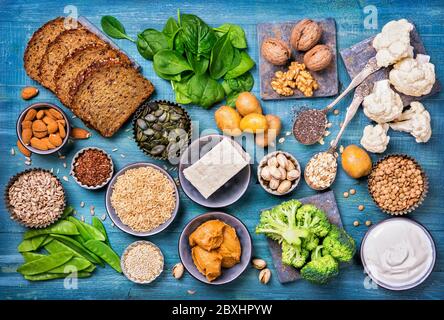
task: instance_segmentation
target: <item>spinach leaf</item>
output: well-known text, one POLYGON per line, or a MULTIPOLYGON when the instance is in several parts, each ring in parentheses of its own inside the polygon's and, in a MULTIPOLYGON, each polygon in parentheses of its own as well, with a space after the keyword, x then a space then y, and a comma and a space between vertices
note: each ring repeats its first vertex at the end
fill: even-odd
POLYGON ((118 19, 112 16, 103 16, 101 19, 101 26, 103 31, 109 36, 116 39, 126 39, 135 42, 134 40, 127 35, 124 27, 118 19))
POLYGON ((217 40, 217 41, 212 49, 211 54, 209 70, 210 74, 213 79, 218 79, 225 75, 230 68, 233 60, 234 52, 233 47, 229 39, 227 33, 217 40))
POLYGON ((177 103, 186 104, 188 104, 192 102, 192 101, 188 94, 187 87, 188 83, 188 79, 185 79, 179 82, 177 81, 171 81, 171 83, 172 87, 175 92, 175 96, 176 100, 177 103))
POLYGON ((237 92, 251 91, 253 87, 254 83, 254 79, 250 72, 248 72, 236 78, 232 79, 225 79, 222 84, 224 90, 227 95, 234 91, 237 92))
POLYGON ((184 44, 186 50, 198 56, 202 56, 209 57, 212 49, 217 39, 215 34, 213 30, 203 21, 198 17, 194 15, 188 14, 179 15, 180 19, 179 24, 181 28, 181 32, 179 34, 180 41, 184 44))
POLYGON ((243 29, 239 25, 231 24, 227 24, 229 23, 221 25, 217 28, 214 28, 215 33, 220 36, 228 33, 229 35, 230 40, 232 44, 235 48, 243 49, 247 48, 247 43, 245 33, 243 29))
POLYGON ((175 75, 187 70, 193 70, 185 58, 179 53, 175 51, 167 49, 158 51, 154 56, 153 61, 156 70, 163 74, 171 75, 175 75))
POLYGON ((204 74, 202 75, 194 75, 189 81, 187 85, 188 95, 191 99, 193 104, 197 104, 207 109, 224 98, 224 90, 221 84, 216 81, 208 76, 208 74, 204 74))
POLYGON ((176 36, 180 28, 176 20, 172 17, 170 17, 167 21, 162 31, 164 35, 168 38, 168 41, 170 49, 174 49, 174 44, 176 36))
POLYGON ((173 75, 166 74, 159 71, 156 66, 157 65, 153 64, 153 68, 156 74, 160 77, 165 80, 174 81, 181 81, 182 79, 182 73, 177 74, 173 75))
POLYGON ((235 107, 235 104, 238 97, 240 93, 241 92, 239 92, 234 91, 227 95, 226 100, 226 105, 227 105, 231 107, 235 107))
POLYGON ((236 78, 240 76, 251 69, 255 64, 255 63, 245 51, 243 51, 239 54, 241 55, 241 60, 239 64, 235 67, 227 72, 224 78, 225 79, 232 79, 236 78))
POLYGON ((242 58, 241 55, 241 50, 237 49, 238 48, 233 48, 233 59, 230 67, 229 70, 231 70, 238 66, 240 63, 242 58))
POLYGON ((152 60, 154 55, 159 51, 163 49, 167 49, 170 48, 167 36, 165 34, 154 29, 147 29, 142 32, 138 34, 137 47, 139 52, 145 59, 152 60))
POLYGON ((196 74, 200 75, 206 72, 208 68, 209 63, 209 59, 206 58, 202 56, 197 56, 189 52, 186 53, 186 54, 188 62, 196 74))

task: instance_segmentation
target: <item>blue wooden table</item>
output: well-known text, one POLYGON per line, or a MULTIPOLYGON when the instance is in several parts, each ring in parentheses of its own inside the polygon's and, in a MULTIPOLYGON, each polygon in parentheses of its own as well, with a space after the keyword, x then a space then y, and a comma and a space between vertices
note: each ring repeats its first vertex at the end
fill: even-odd
MULTIPOLYGON (((358 299, 444 299, 444 258, 441 253, 444 246, 443 191, 442 181, 444 146, 444 93, 423 101, 432 116, 433 136, 427 144, 416 144, 410 135, 391 132, 390 146, 386 153, 407 153, 415 157, 424 168, 430 179, 430 192, 424 204, 410 217, 422 223, 430 230, 437 244, 438 254, 435 270, 423 285, 405 292, 392 292, 371 286, 357 258, 352 265, 341 270, 340 275, 326 286, 317 286, 304 281, 281 285, 275 275, 266 287, 257 281, 258 271, 250 267, 236 282, 223 286, 209 286, 199 282, 187 274, 179 281, 171 277, 171 267, 178 262, 177 241, 183 226, 193 217, 208 210, 193 203, 181 192, 181 209, 175 221, 166 231, 148 239, 159 245, 166 257, 165 271, 157 281, 147 286, 133 284, 109 267, 97 270, 91 278, 79 280, 78 289, 65 289, 62 280, 36 283, 27 282, 14 270, 23 261, 16 248, 22 237, 24 229, 10 219, 2 203, 0 207, 0 299, 358 299)), ((39 86, 40 94, 32 102, 45 101, 59 103, 55 96, 25 75, 22 59, 25 45, 32 33, 45 22, 64 13, 65 4, 75 5, 79 13, 98 25, 103 15, 114 15, 122 21, 131 37, 146 28, 160 29, 169 16, 175 16, 178 7, 183 12, 197 14, 213 27, 228 22, 240 24, 246 31, 250 55, 258 62, 258 44, 256 40, 256 24, 262 22, 295 20, 306 17, 318 19, 328 17, 336 18, 338 49, 346 48, 376 33, 364 27, 366 1, 280 1, 212 0, 191 2, 178 0, 164 1, 85 1, 10 1, 0 0, 0 183, 2 191, 10 176, 26 168, 22 154, 10 155, 10 149, 16 144, 15 124, 18 113, 29 104, 20 98, 20 90, 27 85, 39 86)), ((444 81, 444 57, 442 53, 444 34, 444 13, 442 1, 405 1, 390 1, 390 5, 371 1, 378 11, 379 30, 388 20, 406 18, 414 22, 436 67, 437 77, 444 81)), ((333 187, 345 227, 359 244, 367 228, 363 222, 370 220, 375 223, 389 217, 376 208, 366 191, 366 181, 355 181, 341 171, 333 187), (344 199, 342 192, 355 187, 357 195, 344 199), (357 210, 359 204, 366 206, 363 212, 357 210), (355 220, 362 222, 359 227, 352 226, 355 220)), ((63 152, 68 158, 61 160, 56 156, 32 156, 32 167, 54 168, 60 177, 69 175, 63 165, 64 161, 69 164, 75 151, 85 146, 98 146, 111 153, 117 169, 135 161, 153 161, 140 152, 131 138, 131 126, 128 122, 113 139, 104 139, 95 132, 90 140, 76 142, 63 152)), ((271 257, 264 236, 254 234, 260 209, 273 206, 285 199, 314 195, 304 182, 289 197, 279 198, 267 195, 253 178, 248 191, 240 201, 224 210, 240 218, 247 226, 253 238, 255 256, 262 257, 272 266, 271 257)), ((69 202, 90 222, 89 205, 95 205, 96 216, 104 214, 104 191, 92 192, 82 189, 71 179, 63 183, 67 191, 69 202), (86 203, 85 208, 80 207, 81 200, 86 203)), ((262 103, 265 112, 279 115, 284 121, 283 133, 291 129, 292 107, 305 105, 321 108, 333 99, 327 98, 262 103)), ((155 98, 173 100, 174 96, 169 84, 155 75, 150 62, 141 57, 132 43, 122 40, 116 42, 142 65, 144 73, 156 86, 155 98)), ((295 155, 303 167, 313 153, 323 149, 320 145, 308 147, 302 146, 291 135, 278 147, 295 155)), ((341 144, 359 143, 363 128, 369 121, 360 111, 347 130, 341 144)), ((112 226, 109 217, 105 222, 113 246, 120 255, 126 246, 137 239, 124 233, 112 226)), ((215 127, 213 117, 215 108, 208 111, 190 105, 188 109, 192 119, 200 121, 200 131, 215 127)), ((352 98, 348 97, 339 106, 342 112, 337 116, 330 115, 333 137, 352 98)), ((350 80, 339 57, 339 79, 343 88, 350 80)), ((258 68, 253 70, 256 82, 253 92, 258 95, 258 68)), ((72 124, 80 126, 81 122, 76 118, 72 124)))

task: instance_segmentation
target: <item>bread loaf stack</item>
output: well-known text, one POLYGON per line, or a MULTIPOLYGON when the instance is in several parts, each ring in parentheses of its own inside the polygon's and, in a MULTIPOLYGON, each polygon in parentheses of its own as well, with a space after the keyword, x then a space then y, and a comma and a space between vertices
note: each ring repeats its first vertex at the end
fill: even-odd
POLYGON ((76 28, 66 28, 63 17, 60 17, 48 22, 35 32, 28 43, 24 56, 24 66, 28 75, 55 93, 63 104, 67 107, 87 125, 98 131, 103 136, 110 137, 117 131, 134 112, 143 101, 150 97, 154 90, 153 86, 150 81, 144 78, 132 64, 130 60, 124 53, 113 48, 97 35, 78 22, 76 28))

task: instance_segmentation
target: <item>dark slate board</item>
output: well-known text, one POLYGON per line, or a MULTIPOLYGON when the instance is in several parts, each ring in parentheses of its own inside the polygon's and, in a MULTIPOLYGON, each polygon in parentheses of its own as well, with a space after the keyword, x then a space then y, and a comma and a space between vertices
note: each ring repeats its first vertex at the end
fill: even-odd
MULTIPOLYGON (((359 73, 368 61, 368 60, 376 55, 376 52, 372 45, 373 37, 367 39, 360 42, 349 48, 340 51, 340 53, 345 65, 347 71, 350 77, 353 78, 359 73)), ((393 88, 397 92, 399 93, 403 102, 404 106, 408 106, 413 101, 419 101, 431 96, 441 91, 441 85, 437 79, 430 93, 420 97, 413 97, 400 93, 393 88)), ((426 54, 425 47, 415 27, 411 32, 410 36, 411 40, 411 44, 414 48, 415 57, 418 54, 426 54)), ((388 79, 389 74, 391 67, 383 68, 369 77, 366 81, 375 82, 379 80, 388 79)), ((430 60, 433 64, 433 59, 430 60)))
MULTIPOLYGON (((303 198, 298 200, 304 204, 313 204, 324 211, 327 215, 331 223, 335 224, 339 227, 343 227, 340 214, 337 205, 333 191, 329 191, 312 196, 303 198)), ((292 267, 284 265, 281 260, 282 252, 280 244, 276 241, 267 238, 269 247, 278 278, 281 283, 286 283, 295 281, 301 278, 298 270, 292 267)))
MULTIPOLYGON (((322 26, 323 32, 319 44, 324 44, 329 46, 334 54, 332 62, 327 69, 317 72, 311 72, 313 76, 318 82, 320 87, 314 93, 313 97, 328 97, 338 94, 337 52, 336 45, 336 26, 334 18, 326 18, 328 19, 316 21, 322 26)), ((278 100, 287 99, 310 98, 304 96, 299 90, 295 89, 295 95, 287 97, 279 95, 272 89, 270 84, 275 72, 280 70, 285 71, 288 69, 288 65, 284 66, 277 66, 273 65, 267 61, 259 53, 260 96, 264 100, 278 100)), ((293 26, 300 21, 292 21, 294 22, 276 23, 265 23, 257 25, 257 30, 259 49, 264 39, 272 37, 279 38, 290 45, 289 42, 293 26)), ((303 58, 304 52, 300 52, 292 49, 292 56, 289 62, 294 61, 303 62, 303 58)))

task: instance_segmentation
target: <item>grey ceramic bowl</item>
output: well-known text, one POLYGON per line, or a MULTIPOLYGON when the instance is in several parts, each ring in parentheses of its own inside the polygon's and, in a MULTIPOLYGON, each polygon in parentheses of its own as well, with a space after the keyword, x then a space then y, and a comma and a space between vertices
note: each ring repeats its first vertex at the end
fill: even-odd
POLYGON ((228 206, 236 202, 243 196, 247 189, 250 181, 251 171, 251 167, 249 164, 239 172, 224 185, 207 199, 201 195, 199 191, 186 179, 183 173, 184 170, 199 160, 200 158, 194 155, 200 155, 202 156, 208 152, 223 139, 231 139, 214 133, 213 135, 207 135, 193 141, 190 145, 184 152, 181 158, 179 166, 179 178, 182 189, 189 198, 200 205, 211 208, 220 208, 228 206))
POLYGON ((165 170, 154 164, 145 162, 136 163, 130 164, 126 166, 117 172, 108 185, 106 193, 105 202, 106 207, 109 217, 118 228, 127 233, 135 236, 144 237, 154 235, 161 232, 168 227, 175 218, 179 209, 179 193, 175 182, 173 179, 165 170), (171 216, 165 223, 149 231, 145 232, 141 232, 135 231, 121 221, 114 209, 111 203, 112 188, 118 177, 123 174, 126 170, 131 169, 142 167, 146 167, 148 166, 153 167, 161 172, 170 180, 174 187, 176 196, 176 204, 171 216))
POLYGON ((436 261, 436 246, 433 238, 428 230, 421 224, 415 221, 408 218, 402 217, 394 217, 382 221, 374 225, 367 231, 362 240, 360 249, 360 253, 361 261, 363 265, 365 271, 368 275, 375 283, 384 288, 390 290, 397 291, 401 291, 410 289, 416 287, 425 281, 430 275, 434 268, 436 261), (372 232, 376 230, 376 228, 389 222, 395 221, 393 219, 407 221, 419 227, 426 235, 429 238, 433 256, 432 258, 432 262, 428 270, 424 276, 416 282, 409 285, 401 286, 393 286, 389 284, 384 283, 375 278, 371 273, 368 267, 365 259, 364 246, 367 239, 372 232))
POLYGON ((70 174, 76 182, 77 184, 83 188, 91 190, 94 190, 102 188, 107 184, 108 184, 112 177, 114 173, 114 166, 113 161, 110 155, 102 149, 95 147, 87 147, 78 151, 74 156, 71 162, 71 167, 70 174), (109 160, 111 165, 111 169, 109 177, 101 184, 94 186, 89 186, 82 183, 78 180, 75 174, 74 167, 80 155, 87 150, 96 150, 101 152, 105 155, 106 155, 109 160))
POLYGON ((25 148, 32 152, 37 154, 46 155, 54 153, 60 150, 67 142, 69 138, 71 129, 68 118, 64 111, 59 107, 54 104, 47 102, 42 102, 40 103, 36 103, 32 104, 23 110, 20 114, 17 120, 16 125, 16 133, 19 140, 25 148), (29 145, 25 145, 22 139, 21 134, 21 124, 27 113, 30 109, 34 109, 38 110, 42 108, 52 108, 56 110, 61 113, 64 118, 66 125, 66 135, 62 142, 60 146, 53 149, 47 150, 45 151, 34 148, 29 145))
POLYGON ((240 220, 233 216, 222 212, 210 212, 198 216, 193 219, 186 225, 181 234, 179 240, 179 253, 181 261, 186 269, 193 277, 202 282, 213 285, 220 285, 228 283, 239 277, 246 269, 250 263, 252 252, 252 240, 247 228, 240 220), (208 281, 204 275, 199 272, 192 259, 191 250, 188 239, 192 232, 193 232, 203 223, 212 219, 217 219, 226 223, 234 228, 241 244, 241 258, 239 263, 228 269, 223 268, 222 273, 218 278, 213 281, 208 281))

